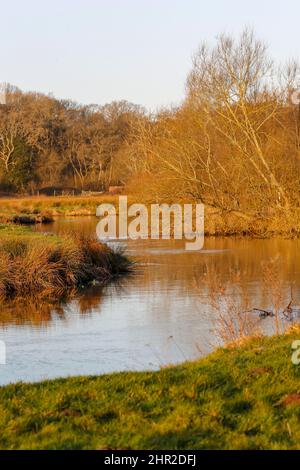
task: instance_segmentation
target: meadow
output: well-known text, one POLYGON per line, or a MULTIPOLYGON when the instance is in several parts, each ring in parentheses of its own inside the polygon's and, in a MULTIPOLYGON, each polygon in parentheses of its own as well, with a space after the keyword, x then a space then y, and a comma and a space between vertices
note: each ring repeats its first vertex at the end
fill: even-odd
POLYGON ((32 384, 16 383, 0 388, 0 449, 7 449, 275 449, 298 449, 300 437, 300 396, 299 389, 300 367, 291 362, 291 343, 300 336, 300 328, 293 328, 286 335, 270 337, 258 337, 246 340, 241 344, 227 346, 198 361, 164 368, 156 372, 125 372, 99 376, 77 377, 64 378, 32 384))

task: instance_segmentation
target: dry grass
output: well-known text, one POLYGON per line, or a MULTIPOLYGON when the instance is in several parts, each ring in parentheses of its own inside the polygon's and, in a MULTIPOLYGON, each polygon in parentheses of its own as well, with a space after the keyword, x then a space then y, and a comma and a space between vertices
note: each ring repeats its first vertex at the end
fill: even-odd
POLYGON ((208 319, 212 325, 214 334, 221 345, 242 344, 250 339, 265 334, 263 320, 268 317, 268 328, 271 333, 276 335, 283 334, 293 325, 293 321, 298 319, 287 314, 288 305, 293 303, 292 294, 292 285, 289 293, 290 297, 287 297, 287 289, 281 278, 282 263, 279 257, 268 261, 261 266, 263 278, 262 285, 264 297, 268 301, 268 305, 257 305, 250 301, 251 297, 249 290, 249 285, 244 281, 243 276, 239 271, 229 271, 226 282, 216 269, 211 270, 207 266, 204 275, 201 279, 201 286, 207 289, 210 307, 212 307, 214 314, 208 319))
MULTIPOLYGON (((224 212, 209 206, 205 206, 205 234, 208 236, 231 236, 235 235, 262 238, 269 238, 275 236, 281 236, 291 238, 295 238, 300 236, 300 208, 291 209, 288 213, 281 210, 267 211, 259 216, 250 214, 244 215, 238 212, 224 212)), ((104 194, 97 196, 40 196, 5 198, 0 198, 0 221, 7 221, 16 217, 37 217, 38 221, 42 217, 49 218, 59 216, 82 216, 95 215, 97 206, 103 203, 108 203, 113 204, 118 212, 119 199, 119 195, 104 194)), ((128 196, 128 204, 136 203, 145 203, 150 214, 150 203, 166 203, 170 204, 175 203, 194 203, 198 202, 194 200, 174 200, 170 198, 162 201, 151 199, 151 194, 146 194, 130 193, 128 196)))
POLYGON ((207 206, 205 213, 205 231, 206 235, 221 236, 233 236, 231 235, 247 236, 255 238, 270 238, 276 236, 281 236, 289 238, 298 238, 300 235, 300 208, 291 209, 288 213, 281 210, 263 214, 259 216, 250 214, 246 216, 237 212, 224 212, 207 206))
POLYGON ((209 319, 212 326, 214 335, 221 344, 242 344, 249 338, 261 335, 260 323, 258 318, 254 316, 250 309, 249 293, 246 286, 243 282, 240 272, 233 271, 229 273, 227 281, 222 280, 216 271, 207 270, 202 280, 207 288, 209 301, 214 313, 209 319))
POLYGON ((91 238, 66 235, 61 237, 39 234, 24 229, 16 230, 20 227, 9 228, 1 226, 0 235, 0 297, 5 299, 17 296, 38 295, 45 297, 59 297, 76 290, 92 281, 97 282, 105 282, 114 276, 127 271, 130 265, 127 259, 120 253, 114 252, 106 246, 91 238))
POLYGON ((114 195, 102 195, 98 196, 61 196, 57 197, 47 196, 18 197, 12 198, 0 198, 0 215, 4 216, 18 214, 43 214, 45 213, 51 216, 58 216, 62 215, 69 216, 95 215, 97 206, 102 203, 107 203, 118 204, 118 196, 114 195))

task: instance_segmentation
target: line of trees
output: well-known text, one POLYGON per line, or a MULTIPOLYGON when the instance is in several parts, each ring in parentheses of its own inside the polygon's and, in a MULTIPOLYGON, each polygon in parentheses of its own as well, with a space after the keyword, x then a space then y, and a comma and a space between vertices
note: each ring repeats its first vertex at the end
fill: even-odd
POLYGON ((252 31, 246 29, 237 40, 222 34, 213 47, 202 44, 194 56, 192 69, 187 78, 185 99, 178 108, 164 109, 153 115, 147 114, 143 108, 124 101, 102 106, 83 106, 38 94, 24 93, 10 87, 7 91, 7 103, 0 108, 0 162, 2 183, 15 185, 19 190, 30 190, 48 184, 69 185, 84 189, 106 189, 109 184, 127 184, 130 191, 138 191, 145 198, 155 200, 163 199, 194 198, 224 211, 237 213, 245 218, 278 208, 290 209, 299 206, 300 174, 300 104, 290 96, 300 85, 298 65, 294 61, 280 68, 273 63, 264 44, 256 39, 252 31))
POLYGON ((0 175, 2 189, 8 189, 26 192, 33 192, 40 188, 52 186, 99 190, 104 190, 111 184, 122 184, 115 169, 115 160, 122 147, 129 144, 132 134, 131 130, 135 120, 145 115, 145 111, 140 107, 125 101, 111 103, 101 107, 96 105, 82 106, 70 101, 58 100, 46 95, 35 93, 24 93, 15 87, 7 85, 4 90, 5 104, 0 105, 0 175))
POLYGON ((146 190, 165 198, 191 197, 226 212, 234 212, 245 218, 250 218, 255 214, 264 214, 280 209, 289 210, 293 207, 299 207, 300 195, 300 85, 299 67, 295 61, 283 67, 277 67, 269 57, 265 45, 255 37, 251 30, 246 29, 237 40, 221 34, 212 48, 203 43, 194 56, 193 65, 186 82, 186 97, 182 105, 176 109, 161 112, 151 121, 138 121, 133 147, 139 166, 138 171, 143 172, 147 183, 146 190))

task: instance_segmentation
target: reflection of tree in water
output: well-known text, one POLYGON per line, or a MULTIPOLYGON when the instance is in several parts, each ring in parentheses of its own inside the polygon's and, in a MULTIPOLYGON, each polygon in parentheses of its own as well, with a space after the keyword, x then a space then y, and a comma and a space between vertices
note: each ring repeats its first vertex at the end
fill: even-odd
MULTIPOLYGON (((27 298, 1 304, 0 319, 0 325, 6 325, 11 323, 21 325, 26 323, 35 326, 46 326, 56 315, 63 319, 65 315, 65 308, 69 303, 65 301, 61 301, 51 302, 35 298, 27 298)), ((92 295, 88 293, 80 294, 72 300, 78 307, 78 311, 82 314, 88 313, 95 307, 100 306, 103 287, 92 295)))
POLYGON ((112 282, 106 285, 93 285, 79 292, 71 298, 65 300, 55 301, 46 301, 37 297, 29 297, 17 299, 10 301, 1 302, 0 307, 0 325, 4 325, 13 324, 18 325, 29 324, 33 326, 46 326, 56 315, 63 319, 65 315, 66 308, 71 301, 75 306, 77 311, 81 314, 89 314, 95 309, 99 309, 105 293, 113 296, 117 296, 122 294, 126 288, 126 283, 127 279, 125 278, 119 278, 112 282))
POLYGON ((77 296, 75 300, 78 311, 82 314, 88 314, 93 310, 97 308, 98 309, 103 299, 104 295, 108 295, 112 297, 120 296, 126 292, 126 285, 130 286, 131 275, 129 274, 126 276, 117 278, 107 284, 103 285, 93 285, 85 289, 79 294, 77 296))
MULTIPOLYGON (((239 286, 248 291, 250 307, 269 308, 271 304, 270 289, 264 282, 263 265, 273 259, 281 260, 279 278, 282 283, 283 307, 290 301, 292 283, 294 305, 300 305, 300 240, 286 240, 282 239, 258 240, 227 238, 209 238, 205 239, 205 250, 199 253, 185 252, 183 243, 171 242, 157 246, 146 240, 141 245, 139 250, 134 251, 128 256, 133 257, 137 264, 133 275, 126 276, 106 285, 95 285, 81 291, 71 298, 61 301, 45 302, 38 298, 24 299, 0 305, 0 324, 6 325, 10 323, 19 324, 45 325, 59 315, 62 319, 70 310, 70 304, 78 313, 87 315, 94 310, 100 310, 103 297, 120 298, 126 299, 131 296, 147 297, 149 307, 166 315, 172 302, 176 302, 177 298, 195 298, 203 307, 210 304, 208 280, 205 275, 208 271, 218 276, 221 285, 228 285, 228 294, 233 293, 233 297, 240 298, 236 290, 239 286), (182 250, 168 252, 167 248, 174 246, 182 250), (231 273, 239 273, 239 283, 235 277, 231 273), (160 252, 160 246, 164 248, 160 252)), ((190 303, 186 308, 195 308, 190 303)))
POLYGON ((64 315, 63 305, 58 303, 57 304, 43 301, 37 298, 27 298, 17 299, 10 302, 1 302, 0 321, 0 325, 6 325, 11 323, 19 325, 27 323, 39 326, 47 323, 51 320, 54 313, 60 316, 64 315))

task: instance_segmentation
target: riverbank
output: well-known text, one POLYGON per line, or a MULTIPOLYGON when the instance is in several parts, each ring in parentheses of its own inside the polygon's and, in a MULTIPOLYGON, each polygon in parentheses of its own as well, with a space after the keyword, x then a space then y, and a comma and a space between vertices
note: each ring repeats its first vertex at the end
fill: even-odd
MULTIPOLYGON (((243 214, 238 211, 224 212, 212 207, 205 206, 205 236, 245 236, 253 238, 270 238, 275 237, 300 238, 300 208, 294 208, 288 212, 281 210, 270 210, 263 214, 243 214)), ((0 222, 15 221, 22 224, 22 219, 27 223, 49 223, 54 217, 95 216, 97 206, 103 203, 114 204, 118 213, 119 195, 103 194, 92 196, 43 196, 0 198, 0 222)), ((128 204, 144 202, 148 208, 152 201, 141 201, 131 194, 128 198, 128 204)), ((176 201, 183 204, 187 202, 195 205, 195 201, 176 201)), ((171 200, 165 202, 171 204, 171 200)))
POLYGON ((157 372, 117 373, 109 375, 60 379, 33 384, 18 383, 0 388, 0 449, 299 449, 300 435, 300 397, 299 390, 300 368, 291 362, 291 342, 300 338, 300 329, 292 329, 287 335, 250 339, 242 345, 223 348, 196 362, 190 362, 174 367, 164 368, 157 372))
POLYGON ((93 282, 103 283, 118 275, 127 272, 130 268, 130 262, 122 253, 116 252, 92 238, 72 235, 59 236, 51 234, 33 232, 30 228, 11 225, 0 224, 0 299, 11 299, 17 296, 34 296, 38 295, 44 298, 58 298, 69 294, 93 282))
POLYGON ((0 217, 10 217, 21 214, 28 215, 45 214, 51 217, 64 216, 76 216, 95 215, 97 206, 103 203, 109 203, 118 205, 118 196, 116 195, 103 194, 98 196, 36 196, 4 198, 0 198, 0 217))

